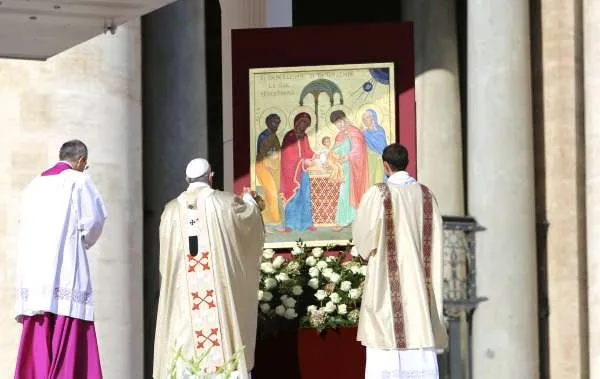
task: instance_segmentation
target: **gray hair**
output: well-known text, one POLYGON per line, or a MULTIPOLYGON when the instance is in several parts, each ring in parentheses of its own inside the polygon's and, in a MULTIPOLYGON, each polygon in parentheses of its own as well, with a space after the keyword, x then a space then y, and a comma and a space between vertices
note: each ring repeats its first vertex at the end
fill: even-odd
POLYGON ((88 154, 88 150, 86 145, 82 141, 78 140, 71 140, 64 143, 61 147, 59 153, 59 159, 62 161, 69 161, 74 162, 82 157, 87 159, 88 154))
POLYGON ((206 172, 206 173, 199 177, 195 178, 189 178, 188 176, 187 181, 189 183, 194 183, 196 182, 209 184, 209 179, 212 175, 212 171, 210 170, 206 172))

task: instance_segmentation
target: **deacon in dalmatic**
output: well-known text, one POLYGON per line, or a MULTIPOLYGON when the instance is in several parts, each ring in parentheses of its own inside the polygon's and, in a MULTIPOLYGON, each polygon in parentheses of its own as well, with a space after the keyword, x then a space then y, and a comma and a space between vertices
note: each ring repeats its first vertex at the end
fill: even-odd
POLYGON ((153 378, 158 379, 167 379, 177 353, 187 359, 202 357, 201 367, 205 373, 213 373, 233 363, 233 357, 239 357, 233 378, 247 379, 253 367, 257 320, 257 295, 259 280, 259 261, 264 241, 264 227, 261 214, 265 202, 253 192, 246 188, 242 197, 229 193, 213 190, 211 186, 213 173, 209 164, 205 159, 194 159, 187 165, 186 174, 189 185, 186 191, 166 205, 160 222, 160 267, 161 283, 155 341, 153 378))
POLYGON ((387 183, 373 186, 363 195, 353 226, 353 241, 360 256, 368 260, 368 270, 364 286, 357 338, 366 348, 367 357, 365 379, 406 378, 435 379, 439 378, 436 356, 436 351, 444 348, 447 342, 442 310, 442 222, 434 196, 426 186, 415 181, 405 170, 408 164, 408 153, 405 147, 399 144, 391 144, 385 148, 382 155, 385 172, 389 177, 387 183))
POLYGON ((77 139, 63 143, 59 153, 60 162, 33 179, 24 191, 21 204, 22 210, 19 229, 17 261, 17 292, 15 313, 17 320, 23 324, 15 375, 15 379, 54 378, 77 378, 98 379, 102 378, 95 328, 92 289, 87 250, 94 245, 100 236, 106 219, 106 212, 102 199, 92 181, 83 171, 87 168, 88 151, 86 145, 77 139))

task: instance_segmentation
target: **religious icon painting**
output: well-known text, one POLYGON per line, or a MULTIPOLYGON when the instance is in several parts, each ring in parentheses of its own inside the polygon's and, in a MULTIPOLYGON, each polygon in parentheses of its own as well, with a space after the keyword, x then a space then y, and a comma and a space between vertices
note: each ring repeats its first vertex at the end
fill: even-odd
POLYGON ((385 180, 381 153, 387 144, 396 140, 396 124, 394 62, 365 64, 264 68, 254 68, 249 70, 250 128, 250 185, 262 195, 266 205, 263 216, 267 233, 266 247, 291 247, 300 238, 308 245, 345 244, 351 239, 351 226, 362 196, 370 186, 385 180))

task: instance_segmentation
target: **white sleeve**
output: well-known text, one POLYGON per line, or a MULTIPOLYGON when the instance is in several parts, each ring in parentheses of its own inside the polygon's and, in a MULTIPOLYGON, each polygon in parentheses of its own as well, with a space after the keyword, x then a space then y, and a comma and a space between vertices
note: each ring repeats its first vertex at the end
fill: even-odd
POLYGON ((79 205, 79 228, 82 232, 84 246, 87 250, 96 243, 102 232, 107 215, 103 201, 99 193, 90 178, 86 177, 83 182, 80 190, 79 205))
POLYGON ((245 193, 242 197, 245 203, 259 207, 258 206, 258 205, 253 197, 249 193, 245 193))
POLYGON ((355 254, 358 253, 363 259, 368 260, 378 247, 379 241, 383 232, 383 203, 380 191, 376 186, 373 186, 363 195, 356 213, 352 226, 353 242, 355 249, 355 254))

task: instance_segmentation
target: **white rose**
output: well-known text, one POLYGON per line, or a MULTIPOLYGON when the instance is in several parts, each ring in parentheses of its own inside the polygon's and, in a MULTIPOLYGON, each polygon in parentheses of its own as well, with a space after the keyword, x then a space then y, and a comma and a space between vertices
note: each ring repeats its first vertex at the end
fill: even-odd
POLYGON ((347 305, 345 304, 341 304, 339 305, 338 306, 338 314, 343 315, 347 314, 347 305))
POLYGON ((334 273, 333 269, 329 268, 325 268, 322 272, 322 275, 327 278, 330 278, 334 273))
POLYGON ((276 287, 277 286, 277 282, 274 278, 270 278, 270 277, 264 280, 265 287, 268 289, 271 289, 276 287))
POLYGON ((258 300, 262 300, 263 296, 263 292, 262 290, 258 290, 258 300))
POLYGON ((267 303, 261 303, 260 307, 262 312, 265 313, 267 313, 270 309, 270 305, 267 303))
POLYGON ((331 301, 336 304, 340 302, 341 300, 341 296, 336 292, 332 292, 334 293, 331 293, 329 297, 330 297, 331 301))
POLYGON ((296 300, 294 298, 290 297, 284 295, 284 296, 281 297, 282 303, 284 305, 289 308, 294 308, 296 304, 296 300))
POLYGON ((311 305, 307 307, 307 313, 309 313, 309 314, 317 310, 318 309, 316 305, 311 305))
POLYGON ((296 312, 293 308, 289 308, 285 310, 284 317, 289 320, 294 319, 298 316, 296 312))
POLYGON ((301 286, 299 285, 295 285, 292 289, 292 293, 296 296, 298 296, 302 294, 303 292, 303 290, 301 286))
POLYGON ((325 299, 327 295, 325 291, 323 290, 319 290, 315 293, 315 297, 320 301, 324 300, 325 299))
POLYGON ((267 249, 263 250, 262 256, 266 259, 270 259, 274 257, 275 251, 272 249, 267 249))
POLYGON ((298 246, 294 246, 292 250, 292 255, 298 255, 303 253, 303 249, 298 246))
POLYGON ((329 278, 332 283, 338 283, 341 279, 341 275, 337 273, 333 272, 329 278))
POLYGON ((340 286, 340 289, 343 291, 347 292, 351 289, 352 283, 349 281, 343 281, 340 286))
POLYGON ((286 310, 285 306, 281 305, 280 305, 275 308, 275 313, 280 316, 284 316, 286 310))
POLYGON ((272 263, 270 262, 262 262, 260 266, 261 270, 265 273, 274 273, 275 271, 275 270, 272 263))
POLYGON ((331 263, 335 262, 336 260, 336 258, 332 256, 330 256, 326 258, 326 262, 331 263))
POLYGON ((289 280, 289 276, 285 273, 280 273, 275 276, 275 278, 280 282, 284 282, 289 280))
POLYGON ((308 282, 308 286, 309 286, 314 289, 317 289, 319 286, 319 282, 318 278, 311 278, 308 282))
POLYGON ((271 292, 267 291, 265 291, 262 296, 262 300, 267 302, 272 300, 273 298, 273 296, 271 292))
POLYGON ((354 257, 358 257, 359 255, 358 251, 356 247, 357 246, 353 246, 351 250, 351 255, 354 257))
POLYGON ((315 266, 316 262, 317 264, 317 259, 313 256, 309 256, 306 260, 306 264, 311 267, 315 266))
POLYGON ((328 301, 330 302, 327 302, 324 308, 325 312, 328 313, 334 313, 337 308, 337 307, 332 301, 328 301))
POLYGON ((312 255, 318 258, 322 256, 323 254, 323 249, 319 247, 316 247, 312 249, 312 255))
POLYGON ((281 255, 279 256, 278 256, 274 259, 272 264, 275 269, 279 269, 281 266, 285 261, 285 260, 281 255))
POLYGON ((367 267, 368 266, 364 265, 360 267, 360 271, 361 275, 366 276, 367 272, 367 267))
POLYGON ((349 297, 352 299, 357 299, 361 296, 362 292, 361 289, 357 288, 353 289, 352 288, 349 292, 349 297))
POLYGON ((360 267, 359 267, 355 265, 354 265, 352 266, 351 266, 350 270, 353 274, 357 274, 360 273, 360 267))
POLYGON ((316 267, 320 270, 325 270, 323 269, 327 268, 327 263, 325 261, 321 260, 318 263, 317 261, 316 267))
POLYGON ((317 277, 319 274, 319 269, 315 267, 311 267, 309 270, 309 275, 312 277, 317 277))

